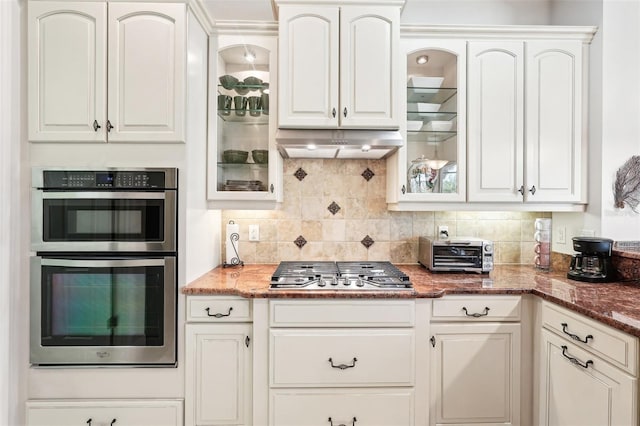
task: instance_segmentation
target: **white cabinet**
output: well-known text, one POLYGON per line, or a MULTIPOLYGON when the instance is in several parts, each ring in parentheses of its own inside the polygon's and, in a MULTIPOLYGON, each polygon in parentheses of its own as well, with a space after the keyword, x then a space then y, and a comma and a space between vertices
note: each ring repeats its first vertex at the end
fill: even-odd
POLYGON ((570 424, 591 425, 638 425, 638 339, 620 331, 550 303, 542 301, 542 328, 540 336, 539 367, 539 391, 538 424, 548 426, 558 426, 570 424))
POLYGON ((472 202, 513 202, 584 203, 586 194, 585 153, 586 136, 583 132, 583 72, 583 43, 579 41, 545 40, 532 41, 471 41, 468 46, 468 72, 469 76, 468 95, 468 169, 469 177, 468 200, 472 202))
POLYGON ((431 424, 465 424, 488 425, 497 424, 520 425, 520 397, 521 327, 519 322, 506 322, 520 319, 520 298, 511 296, 501 297, 478 296, 474 297, 454 297, 434 300, 430 342, 432 347, 431 372, 431 424))
POLYGON ((252 323, 231 323, 230 321, 249 321, 244 304, 249 305, 249 301, 236 298, 224 298, 189 296, 187 300, 189 321, 208 322, 204 323, 189 322, 186 326, 185 397, 185 424, 190 425, 252 425, 252 323), (201 312, 206 312, 207 316, 202 316, 201 312))
MULTIPOLYGON (((269 424, 273 426, 325 424, 340 424, 413 425, 417 418, 426 423, 426 411, 422 403, 419 416, 415 409, 418 392, 425 386, 422 366, 417 366, 417 361, 426 359, 426 338, 417 343, 415 328, 416 301, 411 300, 325 300, 270 301, 269 358, 269 424), (384 311, 389 313, 389 323, 385 323, 384 311)), ((421 400, 427 397, 425 392, 420 394, 421 400)))
POLYGON ((63 401, 55 400, 35 400, 26 402, 27 426, 59 426, 78 425, 101 426, 127 425, 146 426, 183 426, 183 404, 181 400, 67 400, 63 401))
POLYGON ((28 82, 29 116, 29 141, 73 142, 184 142, 186 44, 186 6, 182 4, 161 3, 47 2, 29 2, 28 34, 29 76, 28 82))
POLYGON ((259 208, 275 208, 275 203, 282 200, 283 161, 276 148, 275 139, 277 113, 277 38, 274 31, 273 36, 264 34, 260 35, 219 34, 212 36, 210 53, 209 124, 207 183, 207 199, 216 201, 215 208, 240 208, 244 209, 259 208), (247 52, 254 56, 248 58, 247 52))
POLYGON ((279 112, 278 123, 280 128, 398 128, 399 122, 397 99, 398 87, 400 5, 389 6, 373 5, 303 5, 279 4, 279 58, 280 64, 279 87, 279 112))

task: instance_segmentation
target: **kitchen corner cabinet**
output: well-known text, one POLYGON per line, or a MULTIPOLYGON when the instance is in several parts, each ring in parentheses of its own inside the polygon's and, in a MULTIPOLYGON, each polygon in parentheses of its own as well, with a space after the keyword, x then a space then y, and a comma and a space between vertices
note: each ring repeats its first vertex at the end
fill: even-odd
POLYGON ((476 202, 586 203, 586 135, 583 128, 584 101, 583 96, 586 68, 583 64, 583 42, 558 40, 512 41, 470 41, 468 47, 469 69, 468 98, 468 201, 476 202))
POLYGON ((80 425, 98 426, 115 425, 157 426, 183 426, 183 401, 177 400, 43 400, 26 402, 27 426, 57 426, 80 425))
POLYGON ((400 41, 405 65, 399 78, 407 85, 399 97, 404 106, 401 110, 407 119, 400 128, 406 132, 405 145, 388 161, 390 173, 396 172, 394 176, 390 176, 394 183, 388 186, 391 190, 387 201, 408 204, 427 201, 436 202, 458 202, 466 200, 466 44, 465 40, 409 39, 400 41))
POLYGON ((282 161, 275 144, 277 94, 277 37, 265 35, 249 35, 221 34, 212 40, 210 52, 210 88, 207 187, 207 198, 216 202, 216 208, 273 208, 276 202, 282 200, 282 161))
POLYGON ((173 3, 113 2, 66 2, 34 1, 28 3, 28 97, 29 141, 41 142, 184 142, 186 38, 186 5, 173 3))
POLYGON ((245 299, 220 297, 188 296, 187 300, 188 322, 186 326, 185 395, 185 423, 190 426, 233 425, 252 425, 252 331, 250 301, 245 299))
POLYGON ((400 120, 397 101, 399 83, 399 47, 400 7, 404 1, 386 2, 387 6, 377 3, 354 5, 326 2, 321 5, 281 1, 279 5, 279 39, 280 83, 278 124, 280 128, 345 129, 368 128, 398 129, 400 120))
POLYGON ((540 336, 539 389, 539 400, 538 425, 557 426, 570 424, 607 426, 620 425, 638 425, 638 339, 634 337, 549 303, 542 302, 542 328, 540 336))
POLYGON ((511 296, 498 297, 492 296, 459 297, 453 296, 434 300, 431 327, 432 336, 430 340, 433 354, 431 361, 431 425, 455 424, 478 425, 520 425, 520 361, 521 353, 520 298, 511 296))

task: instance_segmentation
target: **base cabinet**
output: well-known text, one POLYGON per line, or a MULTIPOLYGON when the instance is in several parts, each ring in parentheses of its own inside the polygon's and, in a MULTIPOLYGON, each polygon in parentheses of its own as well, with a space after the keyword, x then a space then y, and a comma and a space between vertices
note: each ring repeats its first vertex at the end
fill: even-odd
POLYGON ((27 409, 27 426, 61 426, 78 425, 101 426, 127 425, 146 426, 183 426, 183 402, 179 400, 79 400, 48 401, 28 401, 26 405, 27 409))
POLYGON ((542 337, 543 364, 541 365, 540 388, 540 425, 557 426, 574 424, 583 426, 628 425, 637 425, 637 380, 608 364, 608 363, 547 330, 543 330, 542 337))
POLYGON ((304 426, 327 425, 331 426, 346 425, 352 426, 365 425, 385 426, 414 425, 414 400, 413 389, 401 389, 394 390, 377 389, 363 390, 349 389, 337 390, 333 389, 327 390, 274 390, 271 395, 271 417, 270 424, 280 426, 304 426))
POLYGON ((202 426, 221 425, 252 425, 252 338, 251 305, 249 301, 241 298, 192 296, 187 298, 187 314, 188 322, 185 328, 185 350, 186 354, 185 367, 185 424, 202 426))

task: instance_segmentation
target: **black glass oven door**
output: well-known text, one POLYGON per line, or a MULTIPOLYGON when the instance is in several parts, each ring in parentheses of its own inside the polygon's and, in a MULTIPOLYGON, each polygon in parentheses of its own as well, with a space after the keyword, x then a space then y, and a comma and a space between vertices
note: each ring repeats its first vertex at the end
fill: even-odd
POLYGON ((34 251, 156 251, 175 252, 175 191, 159 192, 58 192, 40 191, 42 199, 34 203, 42 211, 35 211, 33 221, 34 251))
POLYGON ((136 348, 158 348, 175 346, 175 313, 176 297, 175 274, 175 257, 152 259, 65 259, 39 258, 39 283, 32 282, 32 341, 43 354, 54 353, 59 349, 68 349, 67 356, 73 357, 74 349, 80 353, 84 348, 121 348, 120 352, 125 353, 136 348))

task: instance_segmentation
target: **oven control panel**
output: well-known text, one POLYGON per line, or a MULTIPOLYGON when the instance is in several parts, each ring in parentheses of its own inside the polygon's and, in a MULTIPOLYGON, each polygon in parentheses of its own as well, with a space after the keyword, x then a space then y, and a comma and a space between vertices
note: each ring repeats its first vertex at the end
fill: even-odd
POLYGON ((99 171, 45 170, 43 173, 43 189, 82 189, 86 190, 103 189, 163 189, 167 188, 164 171, 134 170, 130 171, 126 170, 113 170, 99 171))

